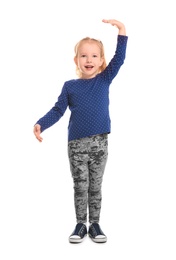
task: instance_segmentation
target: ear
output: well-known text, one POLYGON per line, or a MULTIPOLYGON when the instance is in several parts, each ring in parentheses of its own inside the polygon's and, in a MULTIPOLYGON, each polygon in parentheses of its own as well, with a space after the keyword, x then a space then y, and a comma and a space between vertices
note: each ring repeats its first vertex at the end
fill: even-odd
POLYGON ((77 58, 75 55, 74 60, 75 64, 78 65, 77 58))

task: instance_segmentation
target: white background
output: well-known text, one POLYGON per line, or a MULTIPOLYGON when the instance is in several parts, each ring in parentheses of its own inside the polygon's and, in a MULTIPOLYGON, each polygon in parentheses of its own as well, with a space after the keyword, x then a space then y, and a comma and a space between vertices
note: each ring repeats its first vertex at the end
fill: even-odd
POLYGON ((137 260, 176 259, 176 163, 176 89, 175 71, 176 47, 175 27, 176 23, 174 1, 159 1, 119 0, 97 1, 66 0, 62 1, 18 0, 14 1, 2 0, 0 6, 0 116, 1 123, 0 142, 1 157, 0 170, 0 260, 70 259, 105 259, 109 258, 122 260, 133 259, 137 260), (44 143, 38 143, 33 134, 33 126, 37 120, 47 112, 56 101, 65 80, 75 78, 75 66, 73 61, 75 44, 82 38, 88 36, 101 39, 104 44, 107 63, 113 55, 116 43, 117 29, 100 21, 104 18, 121 20, 126 26, 127 34, 129 38, 125 62, 112 84, 110 94, 110 109, 112 124, 112 132, 109 136, 109 157, 103 183, 103 198, 100 224, 109 238, 106 244, 95 244, 87 237, 85 241, 78 245, 69 244, 68 237, 75 227, 75 216, 73 202, 73 185, 67 155, 67 127, 70 113, 69 109, 57 124, 43 132, 44 143))

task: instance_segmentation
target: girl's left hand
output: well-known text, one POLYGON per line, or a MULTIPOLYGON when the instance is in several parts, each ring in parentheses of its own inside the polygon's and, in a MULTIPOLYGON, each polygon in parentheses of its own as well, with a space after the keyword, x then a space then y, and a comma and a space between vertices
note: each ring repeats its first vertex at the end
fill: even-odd
POLYGON ((123 23, 117 20, 113 19, 108 19, 110 20, 106 19, 103 19, 102 22, 111 24, 113 26, 117 27, 119 30, 119 34, 122 35, 126 35, 126 32, 125 27, 123 23))

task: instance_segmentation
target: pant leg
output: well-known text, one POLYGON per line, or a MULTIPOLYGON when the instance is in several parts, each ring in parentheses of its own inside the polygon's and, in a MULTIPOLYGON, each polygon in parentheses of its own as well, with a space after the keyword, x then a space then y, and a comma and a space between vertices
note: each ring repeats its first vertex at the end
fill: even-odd
POLYGON ((90 152, 89 157, 90 157, 89 162, 89 190, 88 194, 89 214, 89 222, 91 223, 95 222, 99 222, 100 216, 101 207, 102 195, 101 189, 102 185, 103 176, 107 160, 108 154, 108 135, 99 135, 93 138, 90 152))
POLYGON ((74 184, 74 201, 76 217, 77 222, 79 222, 83 223, 87 222, 87 216, 88 196, 88 186, 89 182, 88 169, 88 155, 86 147, 86 144, 80 139, 81 140, 76 140, 68 142, 68 151, 70 166, 74 184))

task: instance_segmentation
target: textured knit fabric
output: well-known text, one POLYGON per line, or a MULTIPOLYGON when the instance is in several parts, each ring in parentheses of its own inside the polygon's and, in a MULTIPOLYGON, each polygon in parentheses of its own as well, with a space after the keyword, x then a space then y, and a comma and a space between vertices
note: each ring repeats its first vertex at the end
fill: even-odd
POLYGON ((115 54, 104 71, 100 73, 93 78, 87 79, 73 79, 65 82, 62 89, 61 93, 57 101, 52 109, 35 123, 41 125, 41 132, 50 127, 58 121, 64 114, 68 106, 70 108, 71 114, 68 127, 68 141, 86 137, 98 134, 109 133, 111 132, 111 127, 109 111, 109 87, 112 81, 117 74, 125 59, 127 42, 128 36, 118 35, 117 40, 117 44, 115 54))

